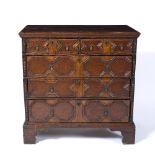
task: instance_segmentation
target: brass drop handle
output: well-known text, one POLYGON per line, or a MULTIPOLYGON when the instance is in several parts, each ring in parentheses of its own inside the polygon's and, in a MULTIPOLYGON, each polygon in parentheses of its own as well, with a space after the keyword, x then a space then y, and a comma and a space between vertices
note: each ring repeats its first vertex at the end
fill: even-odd
POLYGON ((44 47, 48 47, 49 43, 49 41, 47 41, 44 43, 44 47))
POLYGON ((52 64, 48 64, 49 71, 50 69, 52 72, 53 69, 52 64))
POLYGON ((124 50, 123 44, 120 44, 119 46, 121 51, 124 50))
POLYGON ((91 52, 93 50, 93 46, 91 44, 90 49, 91 52))
POLYGON ((54 43, 54 41, 52 40, 50 40, 50 44, 53 45, 54 43))
POLYGON ((69 51, 69 46, 66 46, 66 51, 69 51))
POLYGON ((53 93, 54 91, 54 87, 50 87, 50 92, 53 93))
POLYGON ((78 54, 79 56, 80 52, 80 48, 78 46, 76 49, 76 54, 78 54))
POLYGON ((109 87, 106 85, 104 85, 104 91, 107 92, 109 91, 109 87))
POLYGON ((81 104, 81 102, 79 101, 77 101, 77 105, 80 106, 81 104))
POLYGON ((38 52, 39 49, 39 44, 37 43, 35 47, 38 52))
POLYGON ((76 84, 79 85, 80 85, 80 80, 76 80, 76 84))

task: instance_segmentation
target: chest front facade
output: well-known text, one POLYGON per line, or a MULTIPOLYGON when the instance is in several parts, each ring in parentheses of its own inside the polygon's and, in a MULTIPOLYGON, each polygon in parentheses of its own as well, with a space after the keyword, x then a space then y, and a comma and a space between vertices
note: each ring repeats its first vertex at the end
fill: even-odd
POLYGON ((73 127, 108 127, 114 130, 118 130, 125 134, 124 143, 134 143, 134 126, 132 118, 133 108, 135 63, 136 59, 136 38, 96 38, 90 37, 92 38, 51 38, 38 38, 40 37, 23 38, 23 61, 25 108, 26 112, 26 124, 24 125, 25 135, 25 143, 33 143, 37 132, 44 130, 46 128, 54 126, 73 127), (130 139, 125 132, 127 128, 131 131, 128 135, 132 135, 130 139))

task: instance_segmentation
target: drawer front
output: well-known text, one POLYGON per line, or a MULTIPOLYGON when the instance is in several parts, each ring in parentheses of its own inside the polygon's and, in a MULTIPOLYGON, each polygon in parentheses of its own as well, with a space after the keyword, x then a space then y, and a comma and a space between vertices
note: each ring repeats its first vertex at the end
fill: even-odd
POLYGON ((27 75, 31 77, 45 77, 49 76, 60 77, 129 77, 131 76, 132 58, 131 56, 27 56, 27 75))
POLYGON ((75 66, 76 68, 75 63, 73 58, 69 56, 27 56, 27 75, 31 77, 46 77, 50 76, 55 77, 70 77, 75 76, 75 66))
POLYGON ((132 54, 133 48, 133 40, 131 39, 85 39, 81 40, 81 52, 82 54, 91 55, 97 55, 100 54, 98 55, 106 54, 104 55, 108 54, 109 55, 114 54, 118 55, 116 54, 125 55, 132 54))
POLYGON ((28 97, 76 97, 76 93, 77 91, 75 85, 76 82, 75 79, 64 78, 54 79, 43 79, 40 78, 36 79, 28 79, 28 97))
POLYGON ((128 100, 28 100, 27 103, 28 103, 29 115, 29 121, 32 122, 127 122, 129 121, 129 117, 130 101, 128 100))
POLYGON ((51 79, 53 78, 47 79, 39 78, 37 79, 28 79, 28 97, 87 97, 94 98, 92 97, 111 98, 129 98, 130 94, 129 95, 130 89, 130 79, 122 78, 95 78, 83 79, 63 78, 51 79))
POLYGON ((83 85, 83 92, 82 97, 95 97, 112 98, 129 98, 130 94, 130 79, 122 78, 89 78, 90 79, 85 79, 81 80, 83 85))
POLYGON ((82 59, 81 60, 83 65, 82 66, 82 75, 88 77, 123 77, 130 77, 131 75, 132 57, 130 56, 84 56, 80 58, 82 59))
POLYGON ((31 55, 61 55, 66 54, 78 54, 78 53, 80 46, 79 40, 73 39, 27 39, 25 45, 26 43, 26 54, 31 55))
POLYGON ((115 55, 120 54, 125 55, 132 54, 133 48, 133 40, 131 39, 80 39, 82 40, 74 39, 36 39, 32 38, 34 39, 27 39, 25 43, 26 47, 26 54, 31 55, 60 55, 77 54, 96 55, 109 55, 109 54, 115 55))

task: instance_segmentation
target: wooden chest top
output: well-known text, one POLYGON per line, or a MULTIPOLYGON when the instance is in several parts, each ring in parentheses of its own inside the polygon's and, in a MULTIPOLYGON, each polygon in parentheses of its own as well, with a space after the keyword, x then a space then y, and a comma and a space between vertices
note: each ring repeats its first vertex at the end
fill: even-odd
POLYGON ((130 27, 126 25, 28 25, 19 33, 21 37, 43 37, 58 38, 76 38, 80 37, 83 38, 88 37, 92 37, 92 33, 93 35, 93 37, 99 37, 97 38, 104 37, 129 37, 137 37, 141 34, 139 32, 130 27))

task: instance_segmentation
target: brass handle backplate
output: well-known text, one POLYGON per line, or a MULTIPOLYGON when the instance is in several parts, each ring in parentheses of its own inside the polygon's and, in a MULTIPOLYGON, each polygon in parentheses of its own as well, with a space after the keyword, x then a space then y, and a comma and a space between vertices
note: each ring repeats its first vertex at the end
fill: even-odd
POLYGON ((80 80, 76 80, 76 84, 79 85, 80 85, 80 80))
POLYGON ((81 102, 79 101, 77 101, 77 105, 80 106, 81 104, 81 102))

